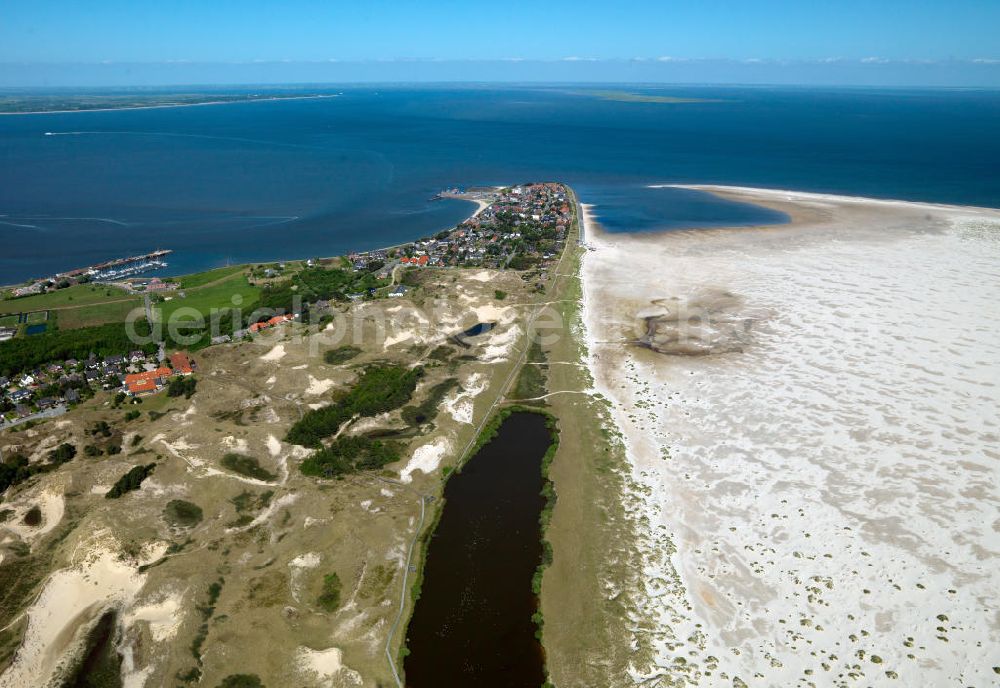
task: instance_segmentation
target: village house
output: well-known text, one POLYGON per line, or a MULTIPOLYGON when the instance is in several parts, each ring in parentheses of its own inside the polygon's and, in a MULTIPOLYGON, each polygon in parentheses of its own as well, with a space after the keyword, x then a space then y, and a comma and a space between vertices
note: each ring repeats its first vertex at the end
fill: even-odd
POLYGON ((264 321, 251 324, 248 329, 250 333, 256 333, 261 330, 283 324, 294 319, 293 314, 277 315, 265 321, 264 321))
POLYGON ((124 383, 127 388, 129 394, 133 396, 142 396, 148 394, 154 393, 163 387, 166 382, 171 376, 173 372, 170 368, 163 366, 150 371, 146 371, 141 373, 130 374, 125 377, 124 383))
POLYGON ((193 364, 185 353, 181 352, 175 352, 169 356, 170 366, 172 367, 174 375, 191 375, 193 372, 193 364))

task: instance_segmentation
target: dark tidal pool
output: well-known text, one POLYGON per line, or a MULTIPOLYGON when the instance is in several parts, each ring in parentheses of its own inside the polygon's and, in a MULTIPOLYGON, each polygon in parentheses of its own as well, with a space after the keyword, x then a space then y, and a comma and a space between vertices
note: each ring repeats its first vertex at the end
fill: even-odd
POLYGON ((532 617, 538 605, 530 583, 543 555, 539 520, 544 504, 541 462, 553 438, 542 415, 519 411, 506 418, 495 437, 446 483, 444 510, 430 542, 421 593, 407 632, 406 685, 415 688, 474 686, 478 688, 539 687, 545 680, 543 655, 532 617))

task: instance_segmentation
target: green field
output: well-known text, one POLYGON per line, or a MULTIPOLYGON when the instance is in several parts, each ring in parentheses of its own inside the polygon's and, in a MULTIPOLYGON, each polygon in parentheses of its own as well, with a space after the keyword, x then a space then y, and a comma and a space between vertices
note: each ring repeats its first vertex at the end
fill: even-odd
POLYGON ((95 304, 105 302, 130 298, 128 294, 117 288, 99 285, 76 285, 69 287, 49 292, 20 298, 0 300, 0 314, 16 313, 95 304))
POLYGON ((62 329, 73 329, 117 322, 124 322, 129 313, 135 308, 143 309, 143 300, 137 297, 124 301, 119 301, 65 309, 58 311, 57 316, 58 326, 62 329))
MULTIPOLYGON (((73 329, 123 321, 131 310, 142 305, 142 298, 127 293, 120 289, 101 285, 75 285, 67 288, 21 298, 0 300, 0 314, 28 313, 26 320, 28 324, 56 321, 62 329, 73 329)), ((17 315, 0 316, 0 324, 17 325, 17 315)))
POLYGON ((237 266, 229 266, 183 276, 179 278, 179 284, 182 289, 189 289, 203 286, 245 271, 244 266, 237 266))
POLYGON ((168 301, 156 304, 155 308, 158 321, 167 322, 178 309, 194 309, 208 319, 212 309, 224 309, 238 307, 245 313, 249 313, 260 300, 260 288, 250 285, 241 270, 231 274, 208 282, 206 286, 187 289, 183 298, 176 294, 168 301), (235 305, 233 298, 238 296, 243 300, 235 305))
MULTIPOLYGON (((75 329, 125 321, 126 317, 135 309, 144 307, 144 297, 131 295, 117 288, 98 285, 76 285, 64 289, 17 299, 0 299, 0 324, 7 326, 18 326, 18 313, 28 313, 27 324, 55 321, 60 329, 75 329)), ((243 266, 230 266, 178 278, 181 290, 167 294, 168 300, 154 306, 159 319, 165 321, 181 308, 193 308, 208 319, 213 309, 226 309, 237 305, 247 314, 256 307, 260 299, 260 289, 248 283, 243 266), (243 300, 235 305, 233 299, 236 295, 243 300)))

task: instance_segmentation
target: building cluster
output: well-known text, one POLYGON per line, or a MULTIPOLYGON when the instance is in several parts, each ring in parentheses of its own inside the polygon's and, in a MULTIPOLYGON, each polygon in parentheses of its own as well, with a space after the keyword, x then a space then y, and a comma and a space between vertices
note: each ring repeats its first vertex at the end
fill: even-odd
POLYGON ((156 355, 137 350, 127 355, 98 356, 93 354, 85 360, 68 359, 60 362, 53 362, 10 378, 0 376, 0 421, 21 419, 62 406, 78 403, 98 390, 119 391, 137 396, 159 391, 174 375, 190 375, 194 370, 194 363, 182 352, 171 354, 169 368, 157 361, 156 355))
POLYGON ((455 191, 447 192, 450 197, 476 198, 488 204, 482 210, 449 231, 399 247, 395 252, 377 251, 351 254, 348 258, 356 270, 363 270, 376 261, 386 263, 381 269, 386 276, 395 265, 411 267, 432 267, 455 266, 522 269, 545 266, 561 254, 574 214, 567 187, 558 183, 538 183, 522 185, 487 193, 465 194, 455 191))
POLYGON ((123 288, 131 293, 140 293, 144 292, 155 293, 162 293, 175 291, 179 289, 179 284, 175 282, 170 282, 155 277, 151 278, 135 278, 121 282, 115 284, 123 288))
POLYGON ((152 394, 159 392, 167 385, 171 377, 193 375, 194 365, 184 352, 175 352, 169 357, 170 367, 160 365, 153 369, 127 374, 124 378, 123 382, 128 394, 134 397, 152 394))
POLYGON ((54 288, 62 288, 77 284, 95 281, 108 281, 122 279, 150 270, 162 268, 168 266, 162 259, 171 253, 171 250, 158 250, 151 253, 117 259, 82 268, 76 269, 35 280, 26 285, 13 289, 13 296, 18 297, 42 293, 54 288))
MULTIPOLYGON (((211 339, 212 344, 219 344, 242 340, 249 335, 257 334, 263 330, 279 326, 295 320, 302 316, 295 314, 281 314, 262 321, 250 324, 247 328, 235 330, 231 335, 227 334, 222 334, 215 336, 211 339)), ((329 304, 326 302, 320 302, 324 308, 329 304)))

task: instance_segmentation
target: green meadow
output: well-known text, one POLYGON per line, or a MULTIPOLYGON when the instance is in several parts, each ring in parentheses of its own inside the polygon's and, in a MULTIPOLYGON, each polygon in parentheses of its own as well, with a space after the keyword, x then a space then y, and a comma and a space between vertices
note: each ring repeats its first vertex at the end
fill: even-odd
POLYGON ((205 318, 209 318, 213 309, 222 310, 236 307, 248 314, 260 301, 260 288, 250 284, 242 269, 223 268, 186 277, 181 280, 182 289, 166 295, 168 300, 155 304, 156 318, 162 322, 167 322, 173 317, 184 319, 192 319, 195 311, 205 318), (183 289, 185 283, 201 285, 183 289), (224 270, 229 270, 229 274, 224 274, 224 270))

